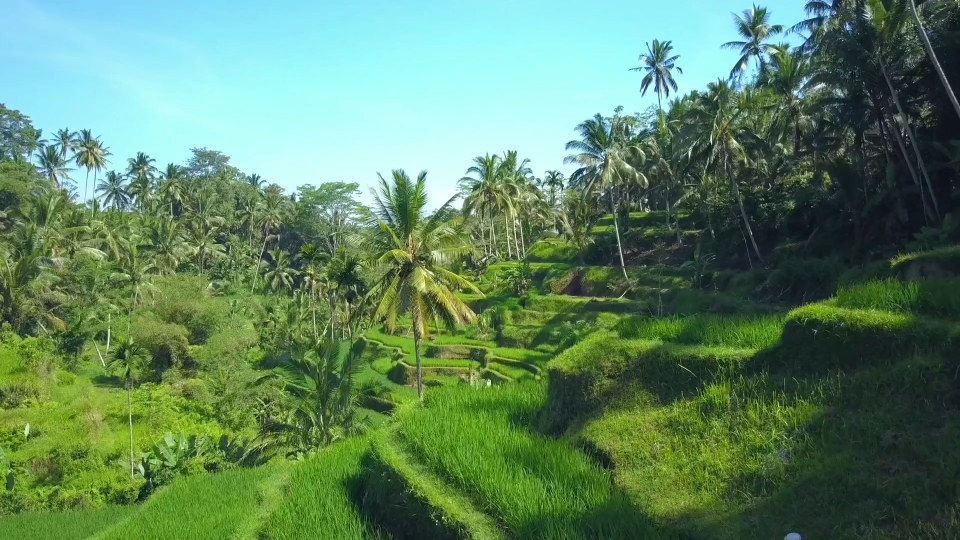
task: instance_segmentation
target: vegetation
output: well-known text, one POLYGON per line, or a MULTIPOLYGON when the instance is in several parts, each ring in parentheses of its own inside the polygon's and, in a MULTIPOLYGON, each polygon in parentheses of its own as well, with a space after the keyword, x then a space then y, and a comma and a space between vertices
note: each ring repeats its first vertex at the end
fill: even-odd
POLYGON ((806 3, 807 19, 787 28, 761 5, 734 15, 736 60, 728 77, 681 94, 685 44, 655 38, 639 58, 640 94, 657 93, 656 107, 640 113, 595 114, 579 124, 566 147, 571 174, 549 169, 539 179, 519 152, 485 153, 470 162, 455 197, 430 210, 426 171, 413 178, 400 169, 380 177, 369 208, 360 202, 359 185, 335 181, 289 191, 236 168, 222 152, 195 147, 186 163, 161 165, 144 152, 121 161, 92 130, 59 129, 48 141, 23 112, 0 107, 0 538, 600 538, 778 538, 792 530, 816 538, 955 538, 958 529, 956 381, 960 320, 960 231, 956 219, 960 116, 954 94, 960 13, 955 2, 896 0, 806 3))

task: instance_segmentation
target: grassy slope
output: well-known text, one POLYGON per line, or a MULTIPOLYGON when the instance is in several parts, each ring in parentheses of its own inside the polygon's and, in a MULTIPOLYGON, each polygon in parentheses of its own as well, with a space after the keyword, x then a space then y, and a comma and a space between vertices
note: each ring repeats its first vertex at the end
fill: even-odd
POLYGON ((134 506, 111 506, 93 510, 52 513, 33 513, 13 515, 0 518, 0 540, 83 540, 102 530, 131 516, 138 510, 134 506))
POLYGON ((321 537, 342 540, 364 540, 381 538, 380 534, 368 525, 354 506, 350 496, 358 489, 357 482, 362 471, 361 458, 369 449, 369 440, 365 438, 355 438, 335 445, 293 468, 289 481, 282 492, 282 499, 261 529, 259 539, 284 540, 310 539, 321 537))
POLYGON ((513 537, 535 539, 574 538, 662 538, 647 518, 640 513, 611 485, 608 473, 600 469, 582 453, 562 442, 530 432, 526 427, 543 402, 543 386, 532 383, 481 389, 465 387, 438 390, 428 393, 426 408, 404 410, 399 417, 398 436, 402 444, 430 470, 469 496, 476 505, 502 523, 513 537))
POLYGON ((836 300, 797 309, 787 317, 739 318, 705 316, 691 319, 629 321, 619 328, 623 336, 596 337, 568 351, 550 363, 550 398, 542 424, 577 437, 613 463, 617 482, 640 508, 671 528, 702 538, 778 537, 794 529, 814 538, 955 538, 960 531, 955 485, 960 477, 960 408, 956 399, 957 325, 929 318, 933 315, 955 317, 957 279, 949 283, 872 283, 841 292, 836 300), (640 337, 714 346, 686 348, 636 339, 640 337), (730 356, 726 346, 761 348, 730 356))

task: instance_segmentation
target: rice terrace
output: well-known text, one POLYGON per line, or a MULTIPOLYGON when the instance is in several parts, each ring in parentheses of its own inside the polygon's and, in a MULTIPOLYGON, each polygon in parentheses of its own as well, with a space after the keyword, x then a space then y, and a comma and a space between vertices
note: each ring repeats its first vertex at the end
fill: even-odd
POLYGON ((96 6, 77 20, 72 5, 15 0, 0 48, 13 51, 0 89, 0 540, 533 540, 960 539, 960 5, 954 0, 774 1, 740 8, 685 0, 676 5, 382 5, 376 18, 349 7, 96 6), (194 24, 208 12, 240 26, 221 46, 194 24), (432 171, 413 174, 385 161, 422 160, 432 171), (166 166, 138 148, 157 145, 157 156, 190 148, 166 166), (67 122, 103 124, 103 135, 57 127, 67 122), (19 37, 38 43, 31 54, 6 46, 19 37), (196 136, 237 152, 189 146, 196 136), (539 61, 568 71, 545 81, 539 61), (148 31, 131 22, 145 19, 164 30, 148 31))

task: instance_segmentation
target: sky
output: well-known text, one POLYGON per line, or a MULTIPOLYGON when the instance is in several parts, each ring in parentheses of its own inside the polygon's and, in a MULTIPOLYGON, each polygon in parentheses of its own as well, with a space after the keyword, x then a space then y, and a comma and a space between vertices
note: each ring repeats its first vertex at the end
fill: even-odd
MULTIPOLYGON (((575 137, 574 126, 598 112, 608 115, 620 104, 629 112, 643 111, 657 102, 652 89, 644 98, 639 91, 642 74, 630 71, 651 39, 672 40, 684 73, 675 75, 682 94, 728 74, 738 55, 719 46, 736 38, 731 13, 751 7, 748 0, 598 0, 591 2, 564 0, 430 0, 274 1, 267 7, 255 0, 169 0, 158 2, 119 0, 5 0, 0 43, 0 102, 27 115, 49 136, 61 128, 92 129, 112 152, 110 168, 123 169, 128 158, 143 150, 162 168, 169 162, 184 163, 194 146, 226 152, 234 166, 291 190, 301 185, 335 181, 358 182, 365 192, 392 169, 403 168, 412 176, 427 169, 431 204, 437 206, 456 193, 457 184, 475 156, 513 149, 529 160, 536 176, 549 169, 573 170, 563 164, 565 142, 575 137)), ((790 27, 803 17, 800 0, 767 0, 774 22, 790 27)))

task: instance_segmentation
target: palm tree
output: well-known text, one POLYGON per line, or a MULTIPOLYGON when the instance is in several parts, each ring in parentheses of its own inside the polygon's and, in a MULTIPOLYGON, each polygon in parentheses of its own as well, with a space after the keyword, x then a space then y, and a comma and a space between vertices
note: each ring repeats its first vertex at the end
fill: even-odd
POLYGON ((133 310, 145 297, 155 289, 151 275, 156 268, 153 264, 143 259, 136 244, 131 242, 127 251, 119 262, 119 270, 110 276, 113 280, 130 287, 130 297, 128 307, 128 331, 133 310))
POLYGON ((926 31, 921 20, 914 0, 908 0, 911 14, 929 58, 946 91, 948 98, 953 106, 958 116, 960 116, 960 104, 957 99, 942 67, 934 51, 926 31))
POLYGON ((646 184, 646 177, 631 164, 643 158, 639 148, 629 143, 626 130, 619 116, 605 118, 598 112, 594 117, 579 124, 576 129, 580 135, 580 140, 574 140, 567 143, 566 150, 573 153, 565 158, 564 163, 577 163, 580 167, 570 176, 570 184, 588 193, 595 189, 609 193, 611 210, 621 267, 625 280, 630 281, 626 270, 617 216, 618 210, 614 195, 614 190, 631 184, 646 184))
POLYGON ((110 154, 109 149, 104 148, 99 138, 93 136, 91 130, 87 129, 80 130, 75 157, 76 164, 87 169, 83 197, 84 203, 88 198, 89 175, 92 169, 96 173, 107 165, 107 158, 110 154))
POLYGON ((273 418, 265 422, 259 437, 259 448, 293 447, 301 452, 327 446, 343 436, 353 428, 356 405, 356 394, 354 390, 354 378, 362 367, 359 354, 352 348, 346 351, 338 342, 332 340, 316 341, 309 344, 298 338, 294 343, 290 355, 274 374, 283 383, 284 409, 282 418, 273 418))
POLYGON ((161 274, 171 274, 175 273, 181 261, 186 255, 189 250, 189 246, 184 238, 181 222, 166 216, 152 219, 147 228, 147 237, 149 248, 153 254, 154 268, 161 274))
POLYGON ((723 44, 721 48, 738 50, 741 56, 736 63, 730 73, 730 79, 738 81, 743 77, 753 59, 758 59, 761 73, 766 67, 766 56, 775 50, 775 46, 769 43, 769 39, 785 31, 783 25, 770 25, 770 13, 766 8, 755 5, 751 9, 743 11, 741 15, 733 14, 734 22, 737 32, 744 41, 733 41, 723 44))
POLYGON ((43 147, 37 153, 37 161, 42 174, 50 181, 52 185, 58 189, 62 189, 69 180, 69 173, 72 169, 67 166, 67 162, 55 146, 50 145, 43 147))
POLYGON ((130 195, 127 190, 127 181, 124 176, 114 171, 108 171, 104 180, 100 182, 95 191, 101 193, 104 205, 112 207, 119 210, 125 209, 129 204, 130 200, 130 195))
POLYGON ((57 147, 61 158, 66 161, 68 154, 75 153, 79 141, 77 132, 71 131, 67 127, 58 131, 54 140, 54 146, 57 147))
POLYGON ((562 172, 555 170, 550 170, 545 172, 544 176, 541 183, 541 187, 545 187, 549 198, 549 204, 551 208, 555 208, 559 199, 559 195, 565 187, 566 183, 566 178, 562 172))
POLYGON ((284 249, 275 249, 270 252, 273 263, 272 267, 264 274, 264 278, 267 283, 273 290, 278 292, 284 289, 292 290, 297 271, 291 267, 289 254, 284 249))
POLYGON ((390 183, 381 174, 379 190, 374 192, 374 211, 376 222, 372 224, 370 243, 381 272, 370 294, 377 299, 375 319, 384 321, 388 329, 392 331, 400 314, 407 311, 412 315, 416 362, 418 397, 423 400, 421 345, 431 321, 438 321, 450 327, 469 323, 475 320, 475 314, 453 291, 463 289, 479 293, 478 289, 466 278, 440 265, 469 251, 470 247, 460 230, 450 225, 444 218, 456 197, 450 199, 427 218, 426 172, 421 172, 414 183, 403 170, 393 170, 390 183))
POLYGON ((127 160, 128 165, 127 174, 131 179, 129 192, 135 196, 140 210, 145 210, 148 202, 153 195, 153 181, 158 169, 154 166, 155 160, 142 152, 138 152, 136 156, 127 160))
POLYGON ((811 99, 805 97, 809 92, 814 71, 810 58, 800 50, 792 51, 785 49, 778 49, 771 54, 769 68, 761 75, 760 86, 772 89, 781 100, 771 126, 780 135, 788 134, 793 136, 794 156, 799 153, 802 133, 813 127, 813 116, 810 110, 811 99))
POLYGON ((216 241, 216 230, 207 228, 202 226, 193 226, 191 230, 189 241, 193 251, 197 257, 200 274, 204 273, 205 268, 205 264, 208 259, 215 259, 220 258, 226 255, 226 247, 216 241))
POLYGON ((168 202, 170 210, 170 216, 174 217, 174 203, 182 204, 186 190, 183 181, 184 173, 181 167, 170 162, 161 176, 163 180, 159 190, 160 196, 168 202))
POLYGON ((252 186, 258 193, 262 191, 264 186, 266 182, 259 174, 254 174, 248 175, 247 180, 248 184, 252 186))
POLYGON ((487 245, 490 254, 496 253, 496 230, 494 218, 496 213, 508 203, 507 195, 503 190, 503 186, 500 180, 500 175, 503 171, 500 156, 487 154, 474 158, 474 164, 459 181, 461 192, 464 196, 463 214, 470 217, 474 212, 478 212, 481 220, 486 217, 489 228, 489 240, 487 245))
POLYGON ((662 117, 662 97, 669 97, 671 91, 677 91, 678 87, 672 73, 674 69, 682 75, 683 71, 676 63, 680 56, 672 54, 673 50, 672 41, 661 42, 655 39, 652 43, 647 44, 648 53, 639 55, 639 61, 644 65, 634 68, 630 71, 645 71, 646 73, 641 82, 641 94, 645 95, 652 84, 658 97, 658 110, 662 117))
POLYGON ((111 360, 108 365, 108 369, 119 375, 124 382, 128 397, 128 414, 130 457, 130 467, 131 477, 135 476, 134 447, 134 436, 132 412, 133 408, 132 392, 137 376, 136 371, 146 356, 146 350, 134 343, 133 337, 127 337, 119 340, 111 356, 111 360))
POLYGON ((280 193, 272 192, 268 192, 264 198, 262 208, 259 208, 259 214, 263 227, 263 244, 259 253, 253 281, 251 288, 251 294, 255 289, 260 270, 260 266, 268 241, 271 237, 271 231, 278 230, 287 215, 288 209, 287 199, 283 197, 280 193))
POLYGON ((592 203, 584 193, 571 189, 564 198, 565 208, 562 214, 563 235, 567 242, 577 250, 579 262, 581 266, 585 265, 585 254, 594 241, 591 231, 596 221, 597 216, 593 209, 592 203))

